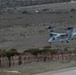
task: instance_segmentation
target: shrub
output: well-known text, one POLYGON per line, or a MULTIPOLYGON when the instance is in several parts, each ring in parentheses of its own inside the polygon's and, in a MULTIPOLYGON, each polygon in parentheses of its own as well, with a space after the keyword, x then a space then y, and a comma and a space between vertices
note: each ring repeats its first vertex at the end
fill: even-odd
POLYGON ((0 56, 5 56, 6 54, 6 50, 1 50, 0 48, 0 56))
POLYGON ((42 47, 44 48, 40 50, 41 49, 35 48, 29 49, 24 51, 24 53, 27 52, 32 53, 30 54, 37 55, 38 53, 42 54, 40 53, 46 53, 51 52, 49 53, 53 54, 57 53, 57 50, 56 49, 52 49, 51 46, 44 46, 46 47, 42 47))
POLYGON ((50 46, 47 46, 43 47, 44 49, 47 48, 53 48, 50 46))
POLYGON ((11 49, 10 50, 6 52, 6 56, 8 57, 13 56, 17 54, 18 54, 17 50, 13 48, 11 49))
POLYGON ((73 16, 70 16, 70 18, 73 18, 73 16))
POLYGON ((49 48, 45 48, 41 51, 45 53, 46 53, 50 52, 49 53, 53 54, 57 53, 57 50, 55 49, 49 48))
POLYGON ((26 11, 22 11, 22 14, 28 14, 28 12, 26 11))
POLYGON ((64 52, 68 52, 68 48, 64 48, 64 52))
POLYGON ((46 8, 41 11, 46 11, 50 10, 46 8))
POLYGON ((6 52, 6 56, 8 57, 9 63, 9 67, 11 67, 11 56, 15 56, 13 55, 18 54, 17 50, 12 48, 11 50, 10 48, 10 50, 6 52))
POLYGON ((57 52, 57 50, 56 49, 52 49, 50 50, 51 54, 56 54, 57 52))
POLYGON ((73 12, 76 11, 76 9, 73 8, 69 11, 73 12))
POLYGON ((31 49, 26 50, 23 52, 28 52, 34 55, 36 55, 41 52, 40 51, 38 48, 33 48, 31 49))

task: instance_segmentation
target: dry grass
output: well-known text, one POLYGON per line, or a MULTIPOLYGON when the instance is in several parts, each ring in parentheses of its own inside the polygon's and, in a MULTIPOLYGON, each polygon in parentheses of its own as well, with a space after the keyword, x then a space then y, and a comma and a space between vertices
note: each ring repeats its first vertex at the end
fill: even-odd
MULTIPOLYGON (((6 50, 13 48, 15 48, 19 50, 17 51, 22 51, 27 49, 30 48, 41 48, 47 45, 49 45, 47 41, 48 41, 49 37, 48 32, 47 34, 47 29, 45 29, 49 26, 53 26, 54 27, 54 31, 59 32, 66 32, 65 28, 69 26, 73 26, 75 27, 76 22, 75 18, 76 20, 76 11, 73 12, 68 10, 75 9, 76 7, 76 2, 74 3, 64 3, 66 2, 62 3, 48 4, 40 5, 32 6, 22 7, 16 8, 21 12, 13 13, 4 13, 1 15, 0 16, 0 38, 1 36, 0 41, 0 48, 3 49, 8 49, 6 50), (30 13, 31 14, 22 14, 21 11, 26 11, 30 13), (40 11, 37 13, 34 11, 36 10, 40 11), (46 11, 42 11, 45 9, 46 11), (48 10, 46 10, 47 8, 48 10)), ((63 44, 61 43, 52 44, 52 47, 60 48, 71 47, 70 50, 72 47, 75 48, 75 39, 74 41, 70 41, 72 42, 68 44, 64 43, 63 44)))

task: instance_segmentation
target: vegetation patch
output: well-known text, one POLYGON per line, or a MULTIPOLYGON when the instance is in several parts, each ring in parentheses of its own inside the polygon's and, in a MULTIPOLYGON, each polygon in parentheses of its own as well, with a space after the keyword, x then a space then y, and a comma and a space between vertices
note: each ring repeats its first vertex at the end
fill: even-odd
POLYGON ((76 9, 73 8, 69 10, 71 11, 72 12, 76 11, 76 9))
POLYGON ((25 10, 26 11, 22 11, 22 14, 27 14, 29 13, 25 10))
POLYGON ((41 11, 46 11, 50 10, 46 8, 41 11))

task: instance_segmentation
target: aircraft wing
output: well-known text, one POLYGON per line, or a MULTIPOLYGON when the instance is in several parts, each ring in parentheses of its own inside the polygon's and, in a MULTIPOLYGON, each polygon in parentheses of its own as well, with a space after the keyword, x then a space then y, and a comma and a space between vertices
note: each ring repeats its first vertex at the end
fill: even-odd
POLYGON ((53 34, 56 35, 60 33, 58 33, 52 32, 49 34, 53 34))
POLYGON ((66 36, 66 33, 59 33, 51 32, 52 35, 58 37, 59 36, 63 37, 66 36))
POLYGON ((62 38, 66 38, 68 36, 66 35, 61 35, 60 37, 62 38))
POLYGON ((51 34, 60 35, 66 35, 66 33, 59 33, 51 32, 51 34))

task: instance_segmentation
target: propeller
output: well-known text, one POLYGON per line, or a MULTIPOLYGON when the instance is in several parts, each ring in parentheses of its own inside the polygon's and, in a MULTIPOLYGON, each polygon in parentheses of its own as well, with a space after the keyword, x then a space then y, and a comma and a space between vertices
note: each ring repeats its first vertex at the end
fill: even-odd
POLYGON ((52 28, 55 28, 50 26, 46 29, 51 30, 51 32, 54 32, 52 28))
POLYGON ((73 27, 68 27, 65 29, 69 30, 73 29, 73 27))
POLYGON ((46 29, 51 29, 55 27, 50 26, 46 29))

